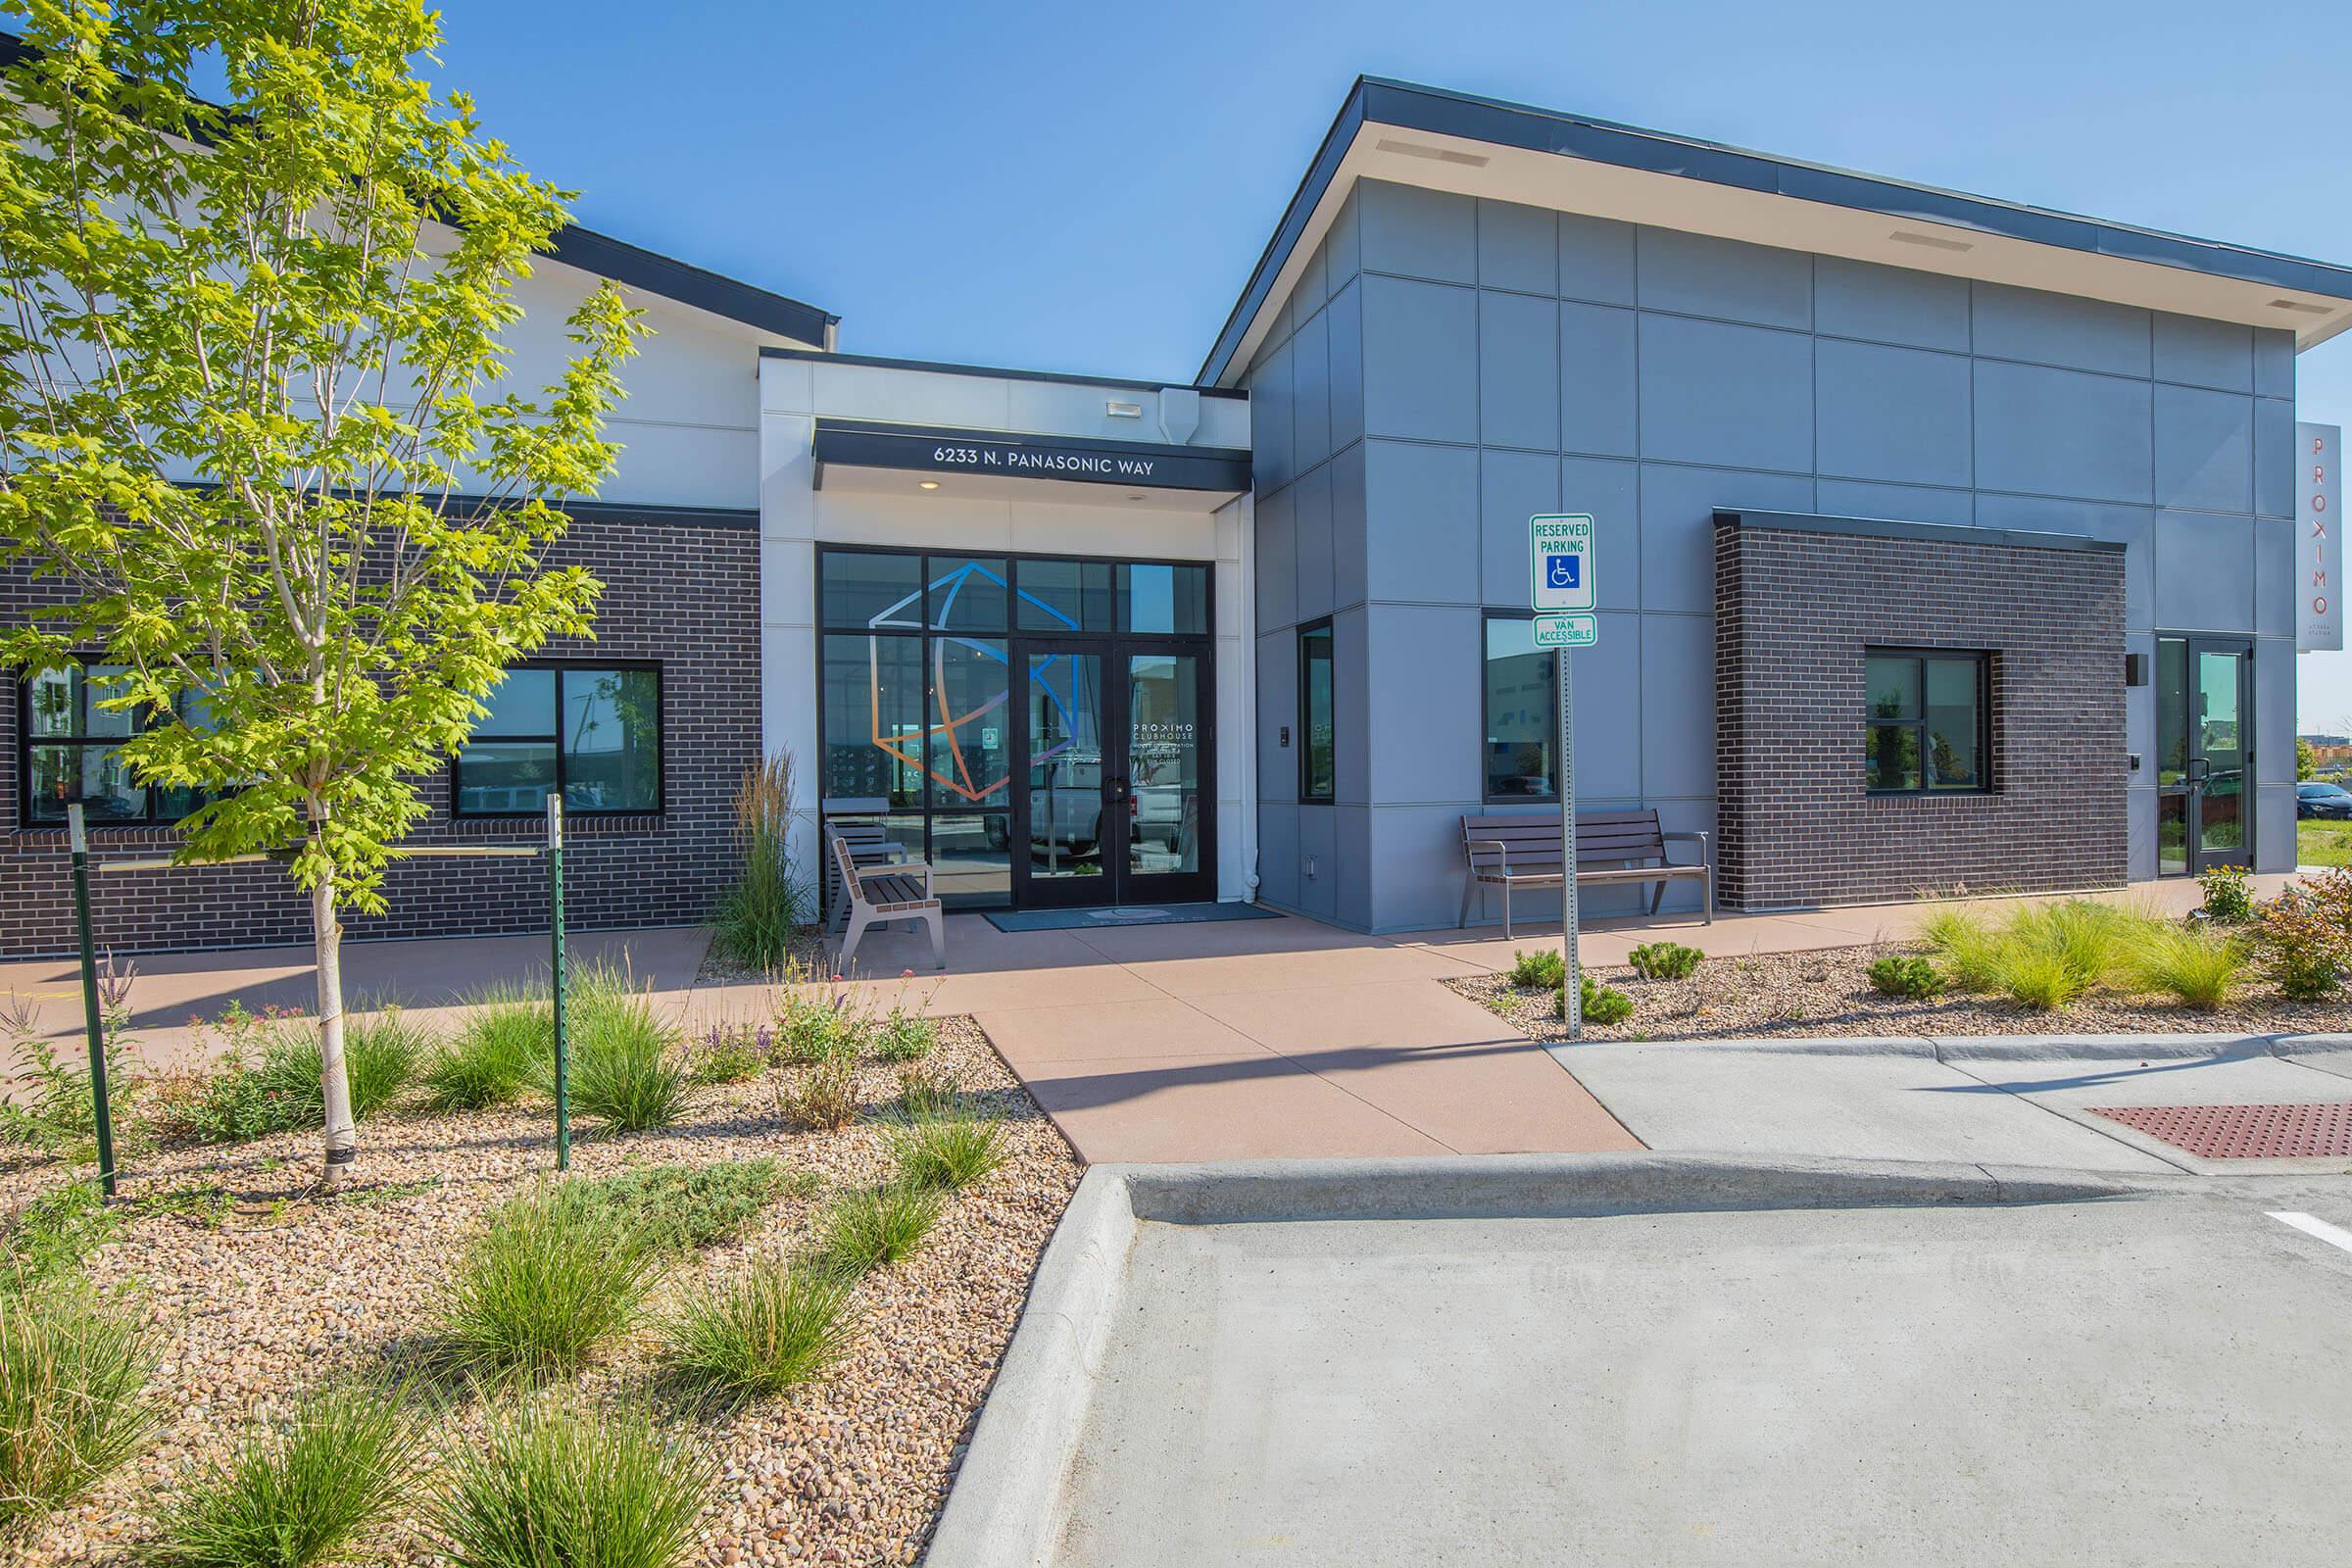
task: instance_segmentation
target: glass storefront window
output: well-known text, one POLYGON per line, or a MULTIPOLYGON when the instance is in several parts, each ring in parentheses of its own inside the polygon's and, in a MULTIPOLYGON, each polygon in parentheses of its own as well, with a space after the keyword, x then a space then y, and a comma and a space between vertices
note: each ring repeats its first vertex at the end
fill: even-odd
MULTIPOLYGON (((173 721, 169 713, 101 707, 121 690, 118 678, 127 672, 123 665, 75 665, 36 673, 24 683, 21 759, 27 784, 24 820, 33 823, 62 823, 68 819, 68 806, 79 803, 90 822, 175 822, 206 803, 210 795, 191 788, 151 788, 137 781, 120 743, 173 721)), ((190 722, 202 722, 202 699, 191 696, 180 701, 182 715, 190 722)))
POLYGON ((1485 622, 1483 768, 1485 797, 1491 801, 1548 800, 1557 798, 1555 756, 1558 727, 1554 655, 1536 648, 1532 620, 1515 616, 1493 616, 1485 622))
POLYGON ((1021 630, 1048 632, 1102 631, 1113 629, 1113 568, 1109 563, 1044 560, 1022 560, 1017 566, 1016 623, 1021 630))
POLYGON ((939 630, 1002 633, 1005 630, 1009 590, 1004 560, 988 558, 928 557, 929 606, 928 625, 939 630))
POLYGON ((824 753, 820 776, 822 794, 829 803, 871 802, 892 808, 921 807, 924 755, 922 638, 905 636, 829 634, 823 640, 824 753))
POLYGON ((931 846, 930 861, 935 871, 934 887, 946 906, 1001 906, 1009 901, 1011 890, 1011 866, 1008 814, 1001 811, 935 811, 930 820, 931 846))
POLYGON ((942 636, 931 638, 933 704, 928 758, 931 803, 938 807, 1003 806, 1009 802, 1010 739, 1010 687, 1008 660, 1004 640, 942 636))
POLYGON ((845 629, 890 627, 913 630, 922 627, 922 561, 916 556, 827 551, 821 557, 820 615, 824 626, 845 629))
POLYGON ((1208 629, 1207 588, 1208 572, 1205 566, 1119 564, 1116 569, 1116 628, 1139 633, 1175 634, 1205 634, 1208 629))

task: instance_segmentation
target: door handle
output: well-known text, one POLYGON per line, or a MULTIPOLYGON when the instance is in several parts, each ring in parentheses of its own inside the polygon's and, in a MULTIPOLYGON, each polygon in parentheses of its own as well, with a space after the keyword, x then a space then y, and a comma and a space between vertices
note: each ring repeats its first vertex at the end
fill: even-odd
POLYGON ((2209 780, 2211 772, 2211 760, 2201 757, 2188 759, 2183 768, 2184 782, 2192 786, 2202 786, 2209 780))

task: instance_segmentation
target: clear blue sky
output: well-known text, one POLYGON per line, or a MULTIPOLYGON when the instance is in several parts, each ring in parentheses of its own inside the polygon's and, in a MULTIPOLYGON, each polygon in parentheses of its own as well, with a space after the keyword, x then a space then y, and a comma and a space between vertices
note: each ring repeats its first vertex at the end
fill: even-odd
MULTIPOLYGON (((1192 376, 1354 75, 1387 74, 2166 229, 2352 264, 2346 156, 2352 35, 2338 5, 2290 1, 2250 12, 2180 0, 1984 0, 1916 7, 1859 0, 1645 0, 1642 4, 1212 0, 1164 7, 1055 3, 970 5, 465 0, 448 8, 441 79, 474 93, 488 124, 539 174, 578 191, 581 222, 839 313, 848 351, 1183 380, 1192 376)), ((2352 333, 2301 360, 2301 417, 2352 426, 2352 333)), ((2301 729, 2341 729, 2352 715, 2352 653, 2303 657, 2301 729)))

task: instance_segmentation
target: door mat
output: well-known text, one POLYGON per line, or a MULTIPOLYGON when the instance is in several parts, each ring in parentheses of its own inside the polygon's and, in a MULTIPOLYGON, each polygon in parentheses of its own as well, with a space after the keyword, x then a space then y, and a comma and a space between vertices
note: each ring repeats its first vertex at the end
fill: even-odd
POLYGON ((998 930, 1010 933, 1077 929, 1095 929, 1282 917, 1277 912, 1251 905, 1196 903, 1159 906, 1127 906, 1079 908, 986 912, 985 916, 998 930))
POLYGON ((2319 1157, 2352 1157, 2352 1103, 2313 1103, 2182 1105, 2094 1108, 2093 1113, 2119 1122, 2204 1159, 2226 1159, 2319 1157))

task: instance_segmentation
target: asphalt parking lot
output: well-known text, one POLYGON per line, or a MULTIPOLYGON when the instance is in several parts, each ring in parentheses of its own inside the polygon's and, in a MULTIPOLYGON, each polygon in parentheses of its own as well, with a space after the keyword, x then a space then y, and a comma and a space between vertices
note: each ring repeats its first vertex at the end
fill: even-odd
POLYGON ((2352 1186, 2341 1179, 2220 1182, 2175 1176, 2156 1194, 2044 1203, 1616 1213, 1595 1217, 1317 1219, 1137 1226, 1064 1498, 1058 1564, 2292 1564, 2340 1560, 2352 1516, 2352 1186))

